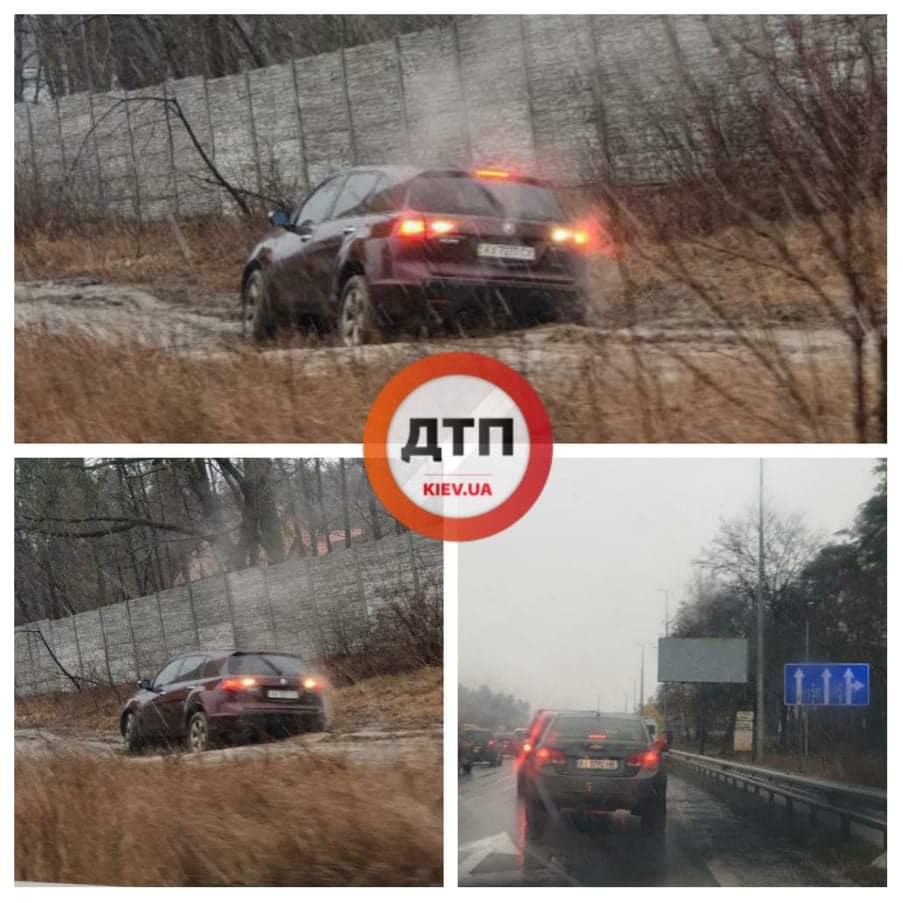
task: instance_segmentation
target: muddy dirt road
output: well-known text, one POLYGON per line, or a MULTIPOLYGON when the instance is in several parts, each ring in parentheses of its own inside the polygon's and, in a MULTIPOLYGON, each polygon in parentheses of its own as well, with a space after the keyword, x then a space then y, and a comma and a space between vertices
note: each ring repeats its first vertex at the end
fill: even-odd
MULTIPOLYGON (((23 329, 40 328, 54 335, 84 336, 115 346, 127 341, 184 355, 203 356, 226 354, 251 346, 241 335, 238 295, 229 293, 132 285, 82 284, 75 282, 21 282, 16 285, 16 326, 23 329)), ((646 313, 640 323, 631 327, 603 325, 583 327, 548 325, 490 336, 399 341, 360 349, 345 349, 323 341, 314 346, 264 350, 268 357, 290 357, 311 371, 334 366, 337 355, 367 366, 411 359, 426 354, 463 347, 492 355, 522 370, 557 371, 560 376, 572 375, 584 363, 587 353, 604 345, 639 346, 652 353, 659 368, 678 370, 669 353, 690 354, 699 359, 724 357, 739 347, 735 332, 715 325, 703 311, 683 309, 680 314, 657 310, 646 313)), ((778 319, 767 329, 767 342, 776 344, 790 359, 815 356, 823 360, 846 355, 845 337, 837 330, 826 326, 781 325, 778 319)), ((766 334, 760 330, 749 333, 766 342, 766 334)))
MULTIPOLYGON (((203 753, 181 754, 181 761, 190 764, 215 764, 225 761, 241 761, 310 755, 320 758, 337 757, 356 763, 382 764, 407 758, 414 759, 428 752, 441 751, 442 728, 410 730, 381 730, 369 728, 343 733, 312 733, 277 741, 252 743, 212 749, 203 753)), ((166 756, 180 754, 179 750, 167 751, 152 749, 143 755, 128 756, 117 733, 90 734, 30 728, 15 730, 15 751, 17 756, 42 757, 75 754, 126 759, 137 764, 159 761, 166 756)))

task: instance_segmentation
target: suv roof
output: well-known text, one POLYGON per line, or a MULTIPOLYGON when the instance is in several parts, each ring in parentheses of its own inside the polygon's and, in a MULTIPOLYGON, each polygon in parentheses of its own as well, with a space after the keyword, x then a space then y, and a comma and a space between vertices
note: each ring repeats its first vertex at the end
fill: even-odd
MULTIPOLYGON (((374 164, 372 165, 358 165, 337 170, 329 178, 335 175, 377 171, 386 175, 394 182, 401 182, 421 176, 432 176, 473 177, 482 171, 490 172, 479 168, 469 169, 446 166, 416 166, 404 164, 374 164)), ((525 173, 511 172, 510 177, 513 181, 523 182, 550 187, 550 183, 525 173)))

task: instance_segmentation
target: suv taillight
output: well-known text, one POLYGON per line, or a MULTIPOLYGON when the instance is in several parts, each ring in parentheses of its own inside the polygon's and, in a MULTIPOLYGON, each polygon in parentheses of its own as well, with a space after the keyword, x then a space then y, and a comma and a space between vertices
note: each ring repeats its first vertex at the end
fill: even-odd
POLYGON ((565 753, 559 749, 547 747, 542 747, 537 750, 536 755, 537 762, 540 766, 548 764, 559 765, 567 764, 567 759, 565 753))
POLYGON ((223 690, 234 691, 251 689, 257 686, 257 678, 245 676, 246 677, 225 677, 220 683, 219 688, 223 690))
POLYGON ((453 221, 442 218, 426 218, 415 215, 403 214, 393 225, 392 234, 397 237, 414 240, 421 240, 427 238, 451 234, 458 231, 458 225, 453 221))
POLYGON ((654 769, 658 767, 659 763, 659 754, 657 750, 650 750, 640 753, 632 753, 627 756, 626 763, 628 766, 637 767, 648 769, 654 769))

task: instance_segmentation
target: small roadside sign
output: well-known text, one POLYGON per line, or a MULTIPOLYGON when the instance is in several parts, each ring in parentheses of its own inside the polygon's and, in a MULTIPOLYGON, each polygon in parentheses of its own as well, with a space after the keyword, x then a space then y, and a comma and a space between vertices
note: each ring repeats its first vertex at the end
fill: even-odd
POLYGON ((736 718, 734 736, 734 751, 739 752, 752 752, 753 736, 754 714, 752 711, 737 711, 736 718))

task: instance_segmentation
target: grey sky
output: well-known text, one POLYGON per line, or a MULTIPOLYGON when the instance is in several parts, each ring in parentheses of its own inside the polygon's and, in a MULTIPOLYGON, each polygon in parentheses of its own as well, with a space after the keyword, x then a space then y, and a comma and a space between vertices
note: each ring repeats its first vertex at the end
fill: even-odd
MULTIPOLYGON (((632 697, 634 680, 639 678, 640 642, 651 644, 646 650, 646 696, 656 683, 655 643, 663 628, 665 588, 670 591, 672 615, 693 572, 691 562, 716 533, 720 519, 739 515, 757 500, 758 461, 751 459, 556 459, 542 496, 522 520, 494 538, 462 544, 459 555, 459 681, 473 687, 483 683, 528 700, 532 707, 595 707, 598 695, 603 709, 623 709, 625 692, 632 697)), ((781 514, 800 513, 807 528, 828 534, 848 527, 875 484, 873 459, 766 459, 766 501, 781 514)))

